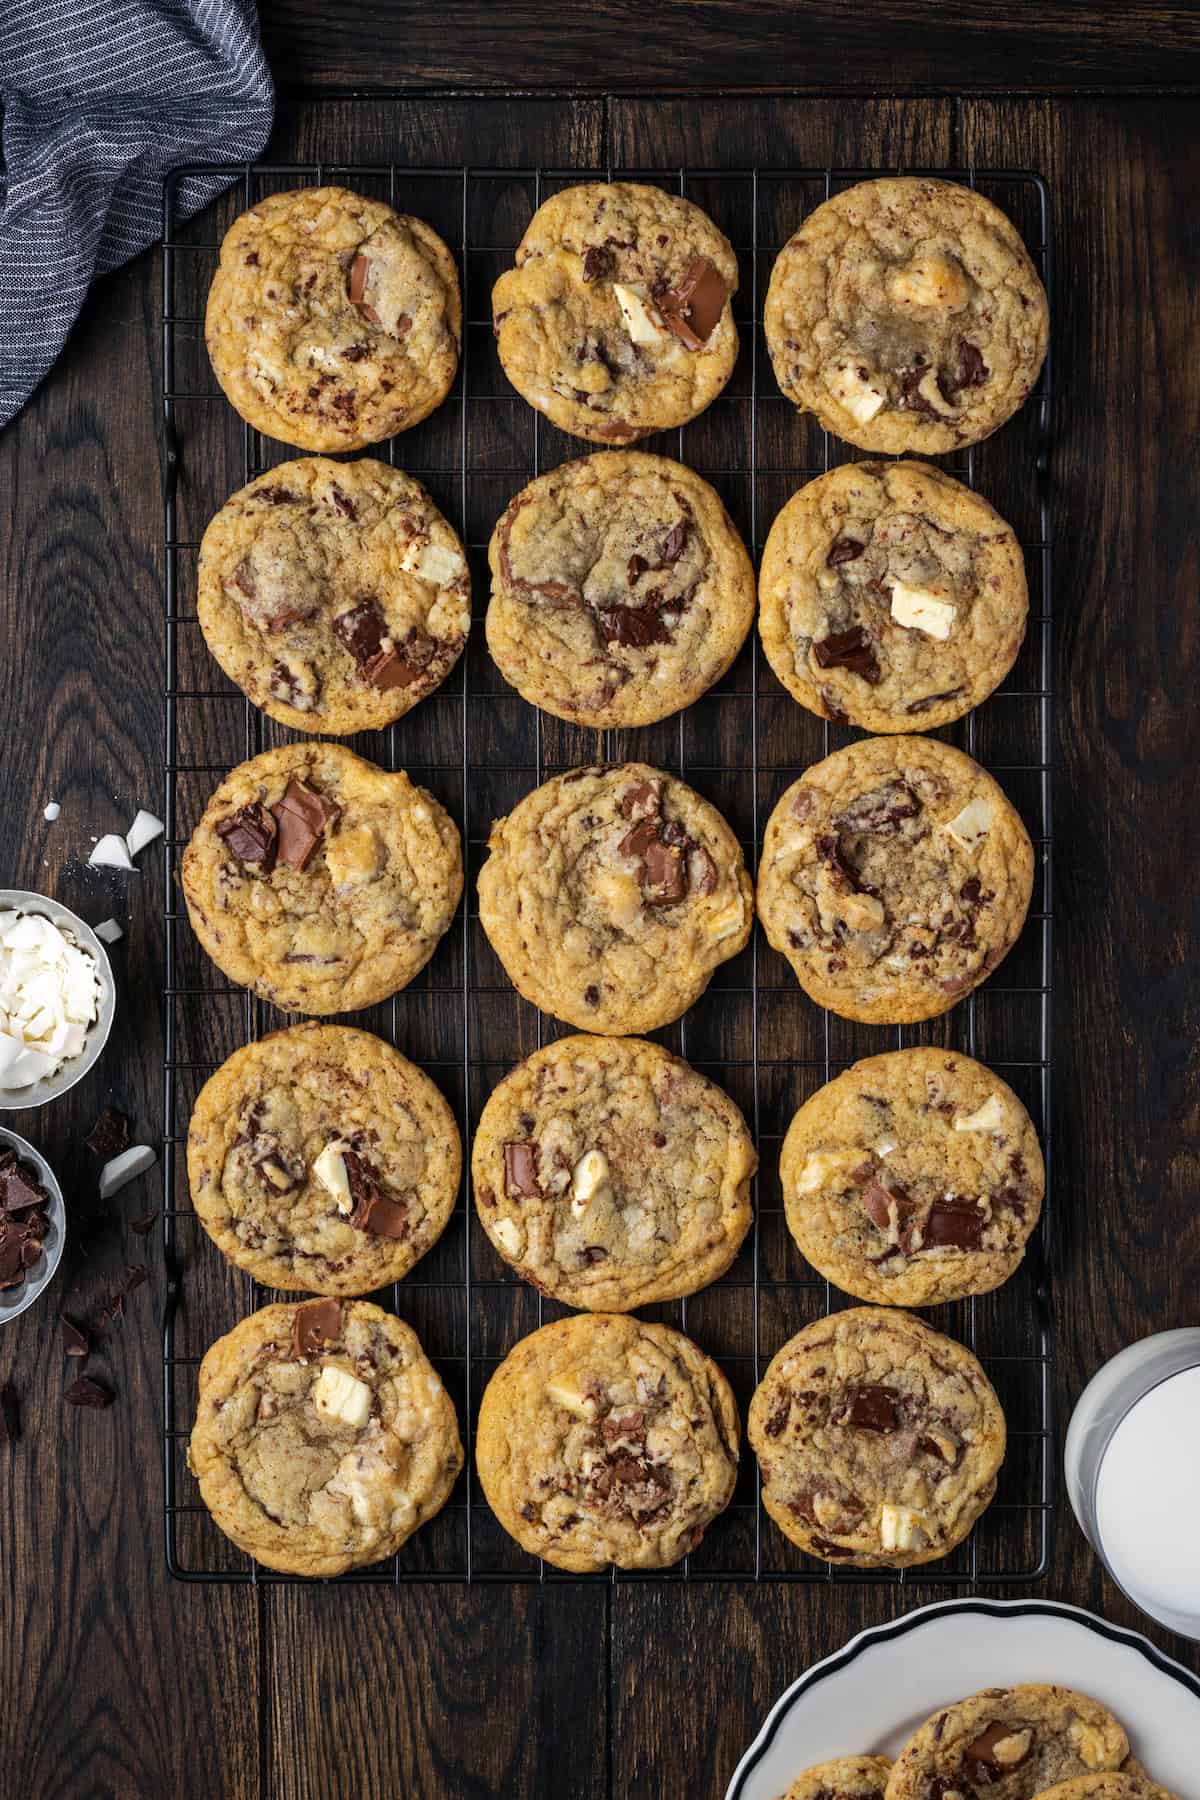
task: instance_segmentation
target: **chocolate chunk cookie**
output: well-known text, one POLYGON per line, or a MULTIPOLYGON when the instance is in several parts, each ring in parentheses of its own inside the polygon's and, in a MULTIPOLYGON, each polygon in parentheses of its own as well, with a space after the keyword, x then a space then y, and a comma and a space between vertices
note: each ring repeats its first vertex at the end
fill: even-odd
POLYGON ((458 829, 436 800, 402 773, 388 773, 336 744, 306 743, 270 750, 237 767, 213 794, 182 859, 181 881, 190 919, 200 943, 226 976, 281 1007, 316 1015, 365 1007, 405 986, 428 961, 453 916, 463 885, 458 829))
POLYGON ((424 222, 337 186, 272 194, 241 215, 226 234, 208 300, 205 333, 214 372, 229 401, 249 424, 268 435, 306 450, 351 450, 381 441, 417 424, 441 403, 455 378, 461 332, 461 305, 455 260, 439 236, 424 222))
POLYGON ((987 1690, 936 1713, 917 1731, 896 1760, 887 1785, 886 1800, 974 1800, 986 1790, 988 1800, 1031 1800, 1048 1788, 1071 1778, 1122 1769, 1131 1750, 1124 1729, 1107 1709, 1085 1695, 1060 1686, 1029 1684, 987 1690))
POLYGON ((545 782, 494 825, 478 885, 481 923, 518 992, 537 1006, 578 1027, 610 1035, 649 1031, 674 1020, 701 995, 715 969, 745 945, 752 923, 751 886, 738 841, 718 812, 683 782, 641 763, 579 768, 545 782))
POLYGON ((654 186, 629 183, 586 183, 557 193, 540 205, 515 252, 515 266, 497 280, 491 301, 500 359, 509 380, 529 402, 567 432, 601 443, 627 442, 686 422, 704 410, 726 384, 737 360, 738 338, 729 302, 738 285, 737 261, 729 242, 697 205, 654 186))
POLYGON ((742 1114, 726 1094, 668 1051, 643 1040, 583 1036, 557 1040, 526 1059, 493 1091, 479 1120, 472 1160, 475 1200, 481 1222, 498 1252, 540 1290, 574 1307, 620 1312, 694 1292, 718 1278, 732 1263, 752 1221, 748 1187, 758 1161, 742 1114))
POLYGON ((710 1523, 729 1503, 737 1476, 739 1424, 735 1400, 721 1371, 696 1345, 677 1331, 625 1315, 575 1315, 545 1326, 517 1344, 490 1380, 481 1403, 476 1441, 477 1467, 486 1498, 500 1522, 525 1550, 571 1572, 670 1566, 696 1547, 710 1523))
POLYGON ((837 467, 800 489, 777 516, 765 545, 759 582, 762 643, 774 672, 797 700, 820 716, 879 732, 931 730, 967 713, 989 695, 1011 669, 1024 637, 1028 603, 1024 563, 1014 532, 984 500, 939 470, 921 463, 863 462, 837 467))
POLYGON ((1048 344, 1048 308, 1044 289, 1013 222, 988 199, 965 187, 923 176, 866 181, 834 196, 812 212, 781 252, 772 271, 765 308, 766 339, 779 386, 799 408, 815 413, 823 427, 864 450, 889 453, 942 454, 987 437, 1022 405, 1036 382, 1048 344))
POLYGON ((567 720, 596 728, 641 726, 664 718, 694 701, 729 668, 754 619, 754 574, 749 558, 718 495, 706 482, 676 462, 638 452, 609 452, 568 463, 537 479, 516 496, 495 528, 489 552, 493 583, 486 628, 489 650, 503 674, 529 702, 567 720))
POLYGON ((803 1253, 822 1275, 861 1299, 895 1305, 928 1306, 994 1290, 1017 1268, 1039 1216, 1044 1192, 1044 1167, 1033 1124, 1015 1092, 983 1065, 960 1054, 932 1048, 910 1048, 864 1059, 819 1090, 794 1116, 782 1149, 780 1175, 789 1229, 803 1253))
MULTIPOLYGON (((1004 1412, 983 1370, 972 1353, 905 1312, 863 1307, 819 1320, 796 1334, 773 1359, 751 1402, 747 1434, 761 1465, 763 1505, 787 1537, 811 1555, 857 1567, 905 1567, 943 1558, 962 1541, 993 1498, 1006 1444, 1004 1412)), ((889 1800, 902 1797, 888 1785, 889 1800)))
POLYGON ((1175 1796, 1148 1777, 1131 1756, 1118 1772, 1079 1776, 1058 1783, 1042 1792, 1036 1800, 1175 1800, 1175 1796))
POLYGON ((1012 947, 1023 926, 1032 891, 1034 856, 1025 826, 997 783, 967 755, 930 737, 889 737, 858 741, 813 765, 782 796, 768 821, 758 879, 758 910, 770 943, 786 957, 811 999, 844 1017, 871 1023, 912 1022, 942 1014, 990 974, 1012 947))
POLYGON ((324 1578, 390 1556, 445 1503, 464 1460, 453 1405, 410 1327, 372 1303, 323 1300, 267 1306, 245 1319, 207 1351, 199 1372, 199 1402, 187 1458, 214 1521, 237 1546, 271 1569, 324 1578))
POLYGON ((780 1800, 883 1800, 883 1792, 891 1766, 887 1758, 871 1756, 849 1756, 831 1760, 812 1767, 796 1778, 780 1800))
POLYGON ((452 1111, 430 1079, 389 1045, 367 1032, 336 1026, 306 1024, 272 1034, 235 1052, 200 1090, 189 1126, 187 1161, 192 1204, 202 1224, 227 1257, 268 1287, 336 1295, 370 1293, 405 1275, 441 1234, 454 1208, 461 1170, 461 1146, 452 1111))
POLYGON ((197 612, 207 643, 223 670, 270 716, 297 730, 341 735, 391 724, 442 683, 462 652, 470 625, 470 576, 461 543, 420 484, 399 470, 370 459, 347 463, 305 457, 270 470, 233 496, 209 524, 200 549, 197 612))

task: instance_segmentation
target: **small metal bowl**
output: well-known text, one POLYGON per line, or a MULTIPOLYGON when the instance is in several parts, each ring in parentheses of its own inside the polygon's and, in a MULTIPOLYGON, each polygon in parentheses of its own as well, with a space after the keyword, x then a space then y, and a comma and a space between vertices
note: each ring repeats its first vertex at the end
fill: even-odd
POLYGON ((14 1319, 32 1306, 54 1277, 63 1251, 66 1233, 66 1215, 62 1192, 53 1171, 42 1155, 24 1138, 0 1126, 0 1150, 12 1149, 20 1160, 35 1169, 49 1197, 45 1209, 48 1225, 42 1256, 26 1273, 24 1282, 17 1286, 0 1290, 0 1325, 14 1319))
POLYGON ((101 997, 96 1020, 88 1029, 83 1049, 77 1056, 65 1062, 56 1074, 21 1089, 0 1089, 0 1111, 16 1111, 40 1107, 74 1087, 97 1062, 109 1037, 115 1012, 115 986, 110 962, 104 946, 89 925, 57 901, 30 891, 0 889, 0 912, 13 910, 27 914, 40 914, 60 929, 71 933, 78 945, 94 956, 101 985, 101 997))

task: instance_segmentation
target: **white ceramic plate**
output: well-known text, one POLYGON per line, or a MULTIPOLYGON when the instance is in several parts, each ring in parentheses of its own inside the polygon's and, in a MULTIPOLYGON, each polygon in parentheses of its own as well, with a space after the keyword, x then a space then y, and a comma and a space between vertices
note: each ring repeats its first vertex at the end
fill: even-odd
POLYGON ((860 1634, 837 1653, 803 1673, 779 1698, 735 1772, 725 1800, 778 1800, 798 1773, 823 1760, 847 1754, 896 1754, 916 1728, 939 1707, 990 1686, 1042 1681, 1075 1687, 1108 1705, 1126 1727, 1134 1750, 1149 1772, 1182 1800, 1200 1800, 1200 1679, 1158 1651, 1147 1639, 1076 1608, 1040 1601, 971 1600, 937 1603, 860 1634))

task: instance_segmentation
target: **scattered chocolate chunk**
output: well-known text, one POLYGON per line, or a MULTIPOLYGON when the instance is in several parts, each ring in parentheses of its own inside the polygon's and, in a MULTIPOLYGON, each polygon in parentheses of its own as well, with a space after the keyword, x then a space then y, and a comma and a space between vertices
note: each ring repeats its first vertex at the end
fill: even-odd
POLYGON ((827 567, 835 567, 858 558, 863 554, 865 546, 856 540, 846 537, 838 537, 832 544, 826 558, 827 567))
POLYGON ((842 632, 832 634, 813 643, 813 655, 820 668, 842 667, 858 675, 872 685, 878 685, 882 677, 872 641, 862 626, 854 626, 842 632))
POLYGON ((975 1201, 966 1198, 955 1197, 936 1201, 932 1206, 924 1228, 924 1248, 951 1246, 966 1249, 979 1248, 986 1219, 975 1201))
POLYGON ((671 631, 662 619, 660 607, 652 602, 640 607, 617 606, 599 609, 597 616, 606 642, 628 648, 646 648, 657 643, 671 642, 671 631))
POLYGON ((919 714, 929 710, 944 701, 956 697, 964 691, 961 685, 935 694, 925 696, 907 704, 905 711, 910 714, 919 714))
POLYGON ((820 695, 821 703, 824 711, 824 715, 830 722, 844 726, 849 724, 849 717, 830 693, 828 689, 823 689, 820 695))
POLYGON ((854 1556, 854 1548, 838 1545, 824 1537, 814 1535, 811 1541, 813 1551, 829 1560, 834 1560, 854 1556))
POLYGON ((661 807, 662 781, 643 781, 635 784, 624 791, 619 802, 619 809, 625 818, 644 817, 657 817, 661 807))
POLYGON ((875 1224, 882 1230, 888 1230, 891 1222, 891 1211, 894 1206, 898 1223, 903 1224, 917 1209, 917 1205, 899 1184, 889 1188, 874 1178, 863 1191, 860 1198, 863 1209, 875 1224))
POLYGON ((301 778, 292 777, 282 798, 272 812, 278 828, 278 855, 283 864, 302 872, 322 840, 327 826, 339 819, 341 809, 301 778))
POLYGON ((912 787, 901 777, 858 797, 834 822, 838 829, 849 833, 883 836, 895 835, 900 824, 921 813, 921 802, 912 787))
POLYGON ((386 689, 409 686, 416 682, 431 662, 438 648, 436 640, 418 628, 413 628, 399 645, 389 638, 382 639, 378 651, 362 665, 361 671, 365 679, 377 688, 386 689))
POLYGON ((354 364, 367 359, 371 353, 369 347, 365 345, 357 344, 348 347, 341 352, 344 360, 354 364))
POLYGON ((89 1354, 90 1342, 88 1335, 77 1323, 64 1314, 62 1320, 64 1354, 69 1357, 85 1357, 89 1354))
POLYGON ((0 1386, 0 1436, 9 1443, 17 1443, 21 1438, 19 1402, 15 1388, 10 1381, 0 1386))
POLYGON ((645 558, 635 553, 629 557, 627 568, 627 582, 632 587, 648 569, 649 565, 645 558))
POLYGON ((231 853, 245 864, 261 865, 263 874, 269 874, 274 867, 277 849, 278 828, 275 818, 257 801, 220 820, 215 827, 216 835, 224 842, 231 853))
POLYGON ((9 1213, 25 1212, 29 1209, 47 1205, 49 1197, 36 1174, 12 1156, 0 1161, 0 1208, 9 1213))
POLYGON ((129 1147, 130 1139, 130 1120, 111 1105, 102 1110, 84 1141, 87 1148, 105 1162, 129 1147))
POLYGON ((616 257, 610 249, 600 246, 590 246, 584 251, 583 262, 583 279, 585 283, 590 283, 604 278, 612 274, 616 267, 616 257))
POLYGON ((357 507, 351 499, 336 484, 332 484, 329 492, 329 496, 336 510, 343 516, 351 520, 357 520, 357 507))
POLYGON ((354 659, 360 668, 378 654, 381 643, 386 633, 386 622, 381 611, 370 597, 363 597, 351 609, 334 617, 330 625, 334 634, 354 659))
POLYGON ((364 298, 371 267, 370 260, 360 253, 355 255, 350 268, 349 281, 349 301, 365 319, 378 328, 382 323, 377 312, 364 298))
POLYGON ((580 1253, 581 1265, 590 1266, 607 1258, 610 1253, 606 1247, 598 1245, 584 1246, 580 1253))
POLYGON ((287 504, 299 504, 300 497, 297 493, 281 485, 273 485, 256 489, 252 498, 267 504, 277 506, 287 504))
POLYGON ((832 1413, 832 1423, 852 1428, 887 1434, 897 1430, 901 1420, 900 1397, 896 1391, 885 1386, 874 1384, 864 1384, 846 1391, 840 1409, 832 1413))
POLYGON ((690 533, 690 523, 685 520, 677 523, 670 529, 661 553, 661 566, 670 566, 677 562, 684 553, 690 533))
POLYGON ((955 391, 982 385, 990 373, 978 348, 967 340, 961 340, 959 344, 959 352, 957 369, 955 373, 954 386, 955 391))
POLYGON ((324 1298, 298 1305, 294 1317, 291 1343, 292 1355, 302 1358, 315 1356, 326 1346, 337 1341, 342 1335, 342 1308, 338 1299, 324 1298))
POLYGON ((1032 1753, 1034 1742, 1033 1728, 998 1722, 990 1725, 963 1752, 964 1771, 980 1785, 988 1785, 1024 1764, 1032 1753), (997 1746, 1006 1745, 1006 1756, 1002 1761, 996 1754, 997 1746))
POLYGON ((504 1147, 506 1187, 509 1194, 515 1196, 539 1196, 541 1191, 537 1177, 536 1158, 534 1146, 527 1142, 508 1142, 504 1147))
POLYGON ((718 872, 716 864, 709 852, 702 846, 693 846, 692 857, 696 864, 697 872, 692 883, 695 892, 701 896, 707 896, 715 891, 718 881, 718 872))
POLYGON ((350 1226, 377 1236, 401 1239, 408 1231, 408 1206, 385 1195, 377 1173, 361 1154, 348 1149, 343 1155, 351 1196, 356 1204, 350 1218, 350 1226))
POLYGON ((267 1188, 276 1193, 287 1193, 293 1191, 299 1184, 299 1179, 286 1164, 274 1155, 267 1155, 253 1165, 255 1172, 267 1188))
POLYGON ((65 1390, 63 1398, 66 1403, 73 1406, 98 1410, 106 1409, 114 1402, 114 1393, 106 1384, 93 1377, 81 1376, 65 1390))
POLYGON ((787 1424, 790 1415, 791 1405, 790 1395, 784 1393, 773 1408, 765 1423, 764 1427, 767 1437, 776 1438, 781 1435, 787 1424))
POLYGON ((600 999, 600 989, 594 985, 588 985, 584 991, 584 1002, 590 1006, 594 1006, 598 1004, 600 999))
POLYGON ((728 294, 725 282, 716 267, 706 257, 699 257, 692 262, 677 285, 656 296, 657 303, 670 330, 692 351, 701 350, 706 344, 721 318, 728 294))
POLYGON ((682 847, 656 838, 646 845, 644 853, 642 890, 645 903, 655 906, 677 904, 687 893, 687 874, 682 847))

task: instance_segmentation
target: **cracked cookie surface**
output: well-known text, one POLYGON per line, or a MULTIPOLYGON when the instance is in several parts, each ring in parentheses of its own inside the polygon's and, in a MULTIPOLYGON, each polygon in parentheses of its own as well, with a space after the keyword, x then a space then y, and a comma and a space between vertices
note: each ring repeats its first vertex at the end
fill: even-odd
POLYGON ((1011 668, 1024 638, 1028 600, 1023 556, 1013 531, 982 497, 925 463, 866 463, 839 466, 799 489, 775 519, 764 548, 759 584, 761 637, 772 670, 798 701, 817 715, 877 732, 931 731, 965 714, 993 692, 1011 668))
POLYGON ((492 1091, 479 1120, 471 1159, 478 1216, 497 1251, 539 1289, 572 1306, 598 1311, 622 1311, 694 1292, 718 1278, 732 1263, 752 1221, 748 1187, 758 1161, 742 1114, 727 1094, 662 1047, 642 1040, 583 1036, 557 1040, 523 1061, 492 1091))
POLYGON ((872 1756, 850 1756, 833 1759, 814 1766, 797 1777, 779 1800, 883 1800, 883 1792, 891 1766, 887 1758, 872 1756))
POLYGON ((425 222, 343 188, 327 187, 273 194, 239 216, 225 236, 207 304, 205 337, 215 374, 228 399, 244 419, 265 434, 306 450, 351 450, 383 440, 420 422, 446 397, 457 368, 462 319, 456 262, 442 239, 425 222))
POLYGON ((716 809, 680 780, 642 763, 576 768, 541 785, 494 825, 478 883, 480 916, 485 932, 519 993, 542 1009, 584 1030, 613 1035, 649 1031, 675 1019, 702 994, 716 968, 745 946, 752 924, 751 884, 737 839, 716 809))
POLYGON ((196 613, 209 648, 224 671, 263 711, 293 729, 341 735, 391 724, 436 688, 453 668, 466 643, 470 622, 470 575, 461 543, 421 485, 401 471, 369 458, 342 464, 322 458, 301 458, 272 469, 232 496, 208 525, 200 550, 196 613))
POLYGON ((1120 1722, 1104 1707, 1084 1694, 1056 1685, 1024 1684, 1009 1688, 989 1689, 935 1713, 916 1733, 897 1758, 888 1781, 885 1800, 931 1800, 935 1794, 946 1800, 976 1800, 985 1790, 989 1800, 1029 1800, 1066 1779, 1121 1769, 1129 1757, 1130 1745, 1120 1722))
POLYGON ((989 1292, 1008 1278, 1021 1262, 1029 1236, 1039 1220, 1044 1191, 1044 1163, 1030 1117, 1015 1092, 985 1066, 961 1054, 933 1048, 907 1048, 862 1060, 819 1090, 795 1113, 781 1150, 780 1175, 788 1226, 801 1251, 821 1274, 860 1299, 889 1305, 927 1306, 989 1292))
POLYGON ((213 1520, 234 1543, 268 1568, 324 1578, 390 1556, 446 1502, 464 1458, 453 1404, 410 1327, 372 1303, 325 1300, 263 1307, 211 1346, 200 1365, 198 1406, 187 1457, 213 1520))
POLYGON ((730 1387, 715 1363, 681 1333, 625 1315, 576 1315, 543 1327, 518 1343, 490 1380, 481 1404, 476 1442, 479 1475, 489 1504, 500 1522, 525 1550, 572 1572, 670 1566, 692 1550, 731 1498, 737 1474, 739 1421, 730 1387))
POLYGON ((454 1207, 461 1171, 461 1145, 451 1109, 431 1080, 397 1051, 370 1033, 339 1026, 307 1024, 280 1031, 236 1051, 207 1082, 196 1100, 189 1127, 187 1161, 192 1206, 209 1235, 230 1260, 268 1287, 335 1295, 366 1294, 404 1276, 440 1236, 454 1207))
POLYGON ((751 1402, 746 1433, 761 1465, 764 1507, 787 1537, 811 1555, 855 1567, 905 1567, 942 1558, 964 1539, 993 1498, 1006 1440, 1005 1420, 997 1397, 980 1364, 967 1349, 905 1312, 865 1307, 837 1313, 801 1330, 776 1354, 751 1402))
POLYGON ((337 744, 309 742, 265 752, 234 769, 212 796, 182 858, 181 881, 191 923, 203 948, 227 977, 283 1008, 311 1014, 346 1012, 366 1006, 404 987, 428 961, 453 916, 463 886, 461 847, 457 828, 438 802, 401 772, 389 774, 337 744))
POLYGON ((900 736, 863 739, 813 765, 782 796, 767 822, 756 902, 770 944, 786 957, 810 998, 846 1018, 877 1024, 916 1021, 942 1014, 987 977, 1009 951, 1022 929, 1032 892, 1034 853, 1022 820, 994 779, 967 755, 933 738, 900 736))
POLYGON ((958 184, 922 177, 898 177, 860 183, 816 207, 782 250, 771 274, 763 321, 775 376, 785 395, 837 436, 870 452, 944 454, 988 436, 1022 405, 1036 382, 1049 341, 1046 293, 1017 230, 1005 214, 981 194, 958 184))
POLYGON ((645 725, 677 712, 704 693, 732 664, 753 621, 755 586, 750 559, 714 488, 677 462, 637 452, 601 452, 542 475, 514 498, 496 528, 488 551, 493 583, 486 624, 488 647, 501 672, 526 700, 565 719, 595 728, 645 725))
POLYGON ((654 186, 634 183, 586 183, 551 196, 536 211, 515 253, 515 266, 501 275, 493 290, 492 307, 500 360, 509 380, 524 398, 566 432, 602 443, 626 442, 688 422, 707 407, 728 381, 737 357, 739 341, 729 302, 738 285, 737 261, 729 242, 696 204, 654 186))

